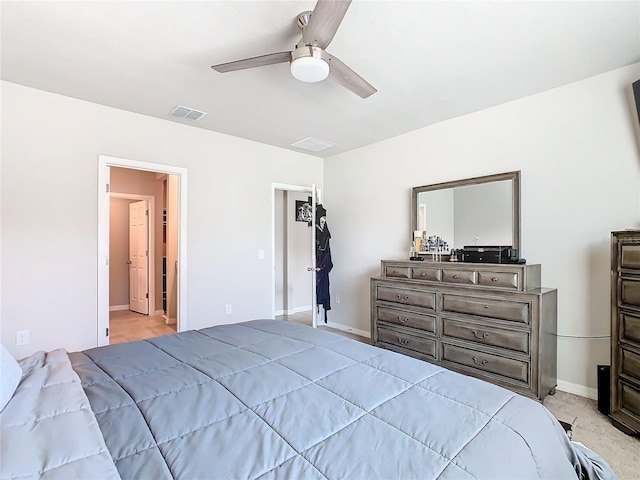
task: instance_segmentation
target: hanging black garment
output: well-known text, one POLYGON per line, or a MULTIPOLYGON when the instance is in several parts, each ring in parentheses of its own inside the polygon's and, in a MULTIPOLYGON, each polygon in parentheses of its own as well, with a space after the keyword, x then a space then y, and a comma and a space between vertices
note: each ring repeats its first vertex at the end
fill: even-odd
POLYGON ((316 207, 316 266, 318 270, 316 272, 316 305, 323 305, 324 315, 324 322, 327 323, 327 311, 331 309, 330 301, 329 280, 329 273, 333 267, 329 241, 331 237, 326 220, 326 210, 320 203, 316 207))

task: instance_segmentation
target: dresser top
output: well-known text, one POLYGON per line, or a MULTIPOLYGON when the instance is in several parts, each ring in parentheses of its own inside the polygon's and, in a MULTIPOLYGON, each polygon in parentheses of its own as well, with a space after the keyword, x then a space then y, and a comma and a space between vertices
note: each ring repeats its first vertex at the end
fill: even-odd
POLYGON ((541 288, 541 266, 537 264, 509 264, 423 261, 399 260, 381 260, 381 278, 392 278, 407 281, 421 281, 439 284, 457 285, 467 287, 477 287, 503 289, 514 291, 527 291, 541 288))
POLYGON ((402 264, 408 266, 434 268, 453 268, 457 267, 468 268, 477 268, 481 267, 494 268, 492 269, 505 267, 510 268, 517 268, 521 269, 532 266, 539 266, 539 264, 526 264, 504 263, 467 262, 463 262, 457 261, 453 262, 449 261, 433 261, 427 258, 422 261, 402 260, 382 260, 383 265, 391 263, 396 264, 402 264))

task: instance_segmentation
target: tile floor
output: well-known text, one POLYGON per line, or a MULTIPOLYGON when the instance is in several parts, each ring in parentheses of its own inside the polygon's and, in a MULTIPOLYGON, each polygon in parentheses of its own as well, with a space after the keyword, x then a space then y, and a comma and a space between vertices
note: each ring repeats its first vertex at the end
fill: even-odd
POLYGON ((127 310, 125 311, 111 311, 109 317, 109 336, 110 344, 114 344, 150 338, 168 334, 176 333, 176 325, 166 325, 164 318, 160 315, 145 315, 127 310))

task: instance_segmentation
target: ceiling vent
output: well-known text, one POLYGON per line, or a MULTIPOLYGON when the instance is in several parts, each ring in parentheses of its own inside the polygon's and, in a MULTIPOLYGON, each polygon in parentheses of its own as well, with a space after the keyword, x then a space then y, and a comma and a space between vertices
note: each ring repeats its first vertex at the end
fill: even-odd
POLYGON ((336 144, 326 141, 312 137, 308 137, 304 139, 294 143, 291 146, 301 149, 314 152, 318 152, 327 149, 336 145, 336 144))
POLYGON ((170 114, 180 118, 191 120, 198 120, 203 117, 207 113, 179 105, 177 105, 170 114))

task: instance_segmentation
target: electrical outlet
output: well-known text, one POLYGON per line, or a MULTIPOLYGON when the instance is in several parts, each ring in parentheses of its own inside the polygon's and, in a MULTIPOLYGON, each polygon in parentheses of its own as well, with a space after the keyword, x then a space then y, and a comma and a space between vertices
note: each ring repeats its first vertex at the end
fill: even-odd
POLYGON ((262 259, 261 260, 265 258, 265 251, 263 250, 258 250, 258 259, 262 259))
POLYGON ((28 345, 30 340, 29 339, 29 334, 30 334, 29 330, 23 330, 21 331, 17 331, 16 334, 16 346, 19 346, 28 345))
POLYGON ((232 313, 232 304, 226 304, 225 307, 225 314, 227 314, 227 315, 232 313))
POLYGON ((336 304, 340 304, 340 296, 338 295, 336 295, 335 300, 336 304))

